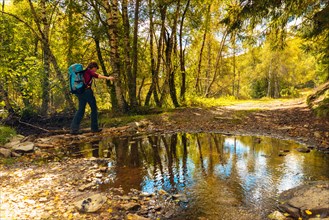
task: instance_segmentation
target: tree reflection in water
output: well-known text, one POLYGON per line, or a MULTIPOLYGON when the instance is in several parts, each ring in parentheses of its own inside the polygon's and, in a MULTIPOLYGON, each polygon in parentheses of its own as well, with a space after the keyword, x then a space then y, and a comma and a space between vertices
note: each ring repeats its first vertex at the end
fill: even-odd
MULTIPOLYGON (((228 213, 237 211, 237 207, 244 207, 259 212, 263 212, 274 204, 273 198, 282 191, 299 185, 310 180, 329 180, 329 155, 314 151, 308 154, 303 154, 295 151, 300 145, 294 142, 265 137, 239 136, 225 136, 220 134, 210 133, 184 134, 169 134, 135 137, 107 138, 100 141, 86 144, 80 146, 80 154, 89 157, 110 157, 115 162, 109 173, 114 180, 104 187, 121 187, 127 192, 132 188, 148 192, 152 192, 162 189, 170 193, 184 193, 188 195, 190 208, 197 211, 193 214, 199 216, 224 216, 228 213), (291 151, 284 157, 278 155, 284 150, 291 151)), ((72 148, 75 153, 77 155, 77 148, 72 148)))

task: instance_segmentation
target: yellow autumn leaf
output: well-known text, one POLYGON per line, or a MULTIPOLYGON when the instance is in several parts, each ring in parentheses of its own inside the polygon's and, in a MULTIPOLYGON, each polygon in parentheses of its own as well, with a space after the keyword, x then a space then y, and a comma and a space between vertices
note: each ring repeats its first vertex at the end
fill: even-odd
POLYGON ((285 216, 287 217, 291 215, 288 213, 284 213, 284 217, 285 216))
POLYGON ((299 220, 303 220, 300 216, 298 219, 299 220))
POLYGON ((312 215, 312 212, 309 210, 305 210, 305 213, 308 215, 312 215))
POLYGON ((107 212, 112 213, 113 212, 112 208, 109 208, 107 211, 107 212))

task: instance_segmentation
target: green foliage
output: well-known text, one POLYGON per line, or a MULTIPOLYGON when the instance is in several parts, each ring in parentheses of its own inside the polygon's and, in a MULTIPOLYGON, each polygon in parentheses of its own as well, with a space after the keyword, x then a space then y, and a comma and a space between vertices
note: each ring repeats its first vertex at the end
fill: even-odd
POLYGON ((264 77, 263 79, 256 80, 251 83, 251 97, 254 98, 261 98, 266 96, 267 85, 267 81, 264 77))
POLYGON ((291 98, 295 98, 300 97, 300 94, 298 90, 294 87, 289 87, 291 88, 285 88, 281 90, 280 94, 282 97, 289 98, 289 97, 291 98))
POLYGON ((318 117, 321 118, 329 118, 329 99, 328 97, 326 98, 315 107, 314 108, 313 110, 318 117))
POLYGON ((15 135, 16 135, 16 131, 10 127, 6 126, 1 126, 0 124, 0 145, 3 145, 9 141, 9 139, 15 135))

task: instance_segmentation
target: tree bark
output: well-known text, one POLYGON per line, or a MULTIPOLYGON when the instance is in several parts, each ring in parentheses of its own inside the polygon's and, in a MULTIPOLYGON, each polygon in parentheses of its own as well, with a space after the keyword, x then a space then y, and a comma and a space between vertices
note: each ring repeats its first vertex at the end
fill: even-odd
MULTIPOLYGON (((100 42, 96 35, 94 39, 95 43, 96 49, 98 59, 100 63, 100 65, 104 75, 107 76, 109 76, 109 74, 107 71, 101 50, 100 46, 100 42)), ((110 90, 110 94, 112 107, 112 111, 113 109, 117 109, 118 103, 117 98, 116 100, 115 88, 113 83, 110 82, 112 81, 107 80, 106 82, 107 86, 110 90)))
POLYGON ((127 0, 123 0, 122 3, 122 16, 124 31, 124 41, 123 39, 124 45, 124 61, 128 84, 127 87, 129 98, 130 105, 132 108, 136 107, 136 81, 134 81, 133 73, 132 72, 131 55, 131 51, 132 49, 130 43, 130 27, 128 13, 128 4, 127 0))
POLYGON ((63 75, 58 65, 57 61, 50 48, 49 40, 47 36, 44 32, 41 27, 41 21, 40 21, 38 16, 32 3, 31 0, 29 0, 29 3, 33 17, 37 26, 38 31, 40 35, 40 37, 35 30, 30 28, 32 27, 27 24, 27 23, 15 16, 13 16, 28 26, 36 35, 40 40, 41 41, 43 50, 45 50, 49 60, 52 64, 55 70, 56 74, 56 76, 60 82, 61 85, 64 85, 63 89, 64 91, 64 95, 65 99, 68 103, 68 105, 72 108, 74 108, 74 104, 70 93, 68 89, 67 83, 64 79, 63 75))
POLYGON ((222 38, 220 46, 216 60, 215 69, 215 71, 213 77, 211 81, 207 86, 204 97, 208 97, 212 86, 216 80, 217 79, 218 71, 220 72, 220 65, 222 61, 222 54, 224 47, 227 35, 228 35, 228 31, 227 29, 224 33, 223 38, 222 38))
POLYGON ((121 66, 119 53, 118 46, 119 41, 118 36, 118 2, 117 0, 113 0, 111 5, 108 0, 103 0, 107 15, 108 31, 110 38, 110 42, 109 43, 111 48, 110 51, 110 56, 112 63, 112 69, 113 75, 117 78, 114 82, 115 87, 115 91, 118 102, 118 109, 116 109, 117 112, 126 113, 128 110, 128 106, 125 100, 122 92, 121 79, 121 66))
POLYGON ((195 88, 197 93, 200 93, 201 91, 200 79, 201 73, 202 61, 204 48, 207 37, 208 29, 210 21, 210 16, 211 4, 209 4, 207 10, 205 25, 204 33, 203 36, 202 43, 199 55, 198 67, 197 72, 195 84, 195 88))
POLYGON ((185 100, 186 86, 186 78, 185 59, 185 51, 183 48, 182 35, 184 22, 186 14, 190 4, 190 0, 188 0, 181 19, 180 28, 179 38, 180 44, 180 68, 182 81, 181 84, 181 88, 180 97, 183 102, 185 100))
MULTIPOLYGON (((157 106, 161 106, 158 97, 157 90, 158 74, 157 67, 155 66, 154 47, 154 30, 153 13, 152 0, 149 0, 149 9, 150 29, 150 50, 151 66, 151 70, 152 80, 150 88, 146 96, 145 102, 145 106, 149 106, 150 99, 152 94, 154 95, 154 99, 157 106)), ((161 26, 161 31, 160 35, 159 44, 160 45, 162 45, 162 34, 163 26, 161 26)), ((159 45, 158 51, 158 64, 160 61, 159 57, 160 59, 161 57, 159 56, 161 49, 159 45)), ((164 25, 164 24, 165 23, 161 24, 164 25)))
POLYGON ((136 0, 135 11, 134 27, 133 44, 133 64, 132 83, 131 94, 130 103, 133 109, 134 109, 137 107, 138 103, 137 102, 136 91, 136 87, 137 81, 136 83, 137 78, 138 64, 138 30, 139 18, 139 14, 140 0, 136 0))
POLYGON ((179 107, 179 105, 176 92, 175 83, 175 68, 173 64, 172 58, 172 54, 174 49, 174 45, 176 41, 177 24, 179 14, 180 6, 180 0, 178 0, 172 28, 170 36, 166 43, 167 43, 166 48, 165 54, 166 56, 165 62, 166 72, 166 76, 161 95, 160 103, 163 104, 169 89, 170 96, 175 107, 179 107))

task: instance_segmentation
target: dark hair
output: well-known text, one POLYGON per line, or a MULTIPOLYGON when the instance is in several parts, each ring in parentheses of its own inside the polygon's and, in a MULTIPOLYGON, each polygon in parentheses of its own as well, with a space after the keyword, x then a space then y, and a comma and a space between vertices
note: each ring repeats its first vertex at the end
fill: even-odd
POLYGON ((87 67, 87 69, 91 69, 95 67, 98 69, 99 69, 99 67, 97 63, 95 62, 90 62, 87 67))

